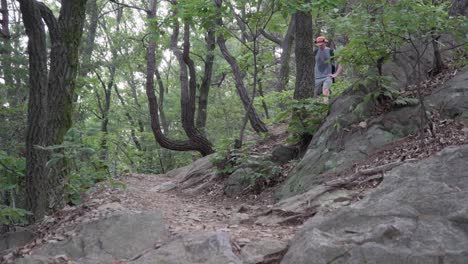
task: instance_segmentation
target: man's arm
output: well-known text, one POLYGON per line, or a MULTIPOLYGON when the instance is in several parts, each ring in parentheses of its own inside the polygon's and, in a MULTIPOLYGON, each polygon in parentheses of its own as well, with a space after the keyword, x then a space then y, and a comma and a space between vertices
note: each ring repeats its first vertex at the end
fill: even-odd
POLYGON ((329 77, 334 78, 335 78, 339 75, 340 75, 343 70, 342 66, 340 65, 337 66, 337 71, 333 74, 329 74, 329 77))

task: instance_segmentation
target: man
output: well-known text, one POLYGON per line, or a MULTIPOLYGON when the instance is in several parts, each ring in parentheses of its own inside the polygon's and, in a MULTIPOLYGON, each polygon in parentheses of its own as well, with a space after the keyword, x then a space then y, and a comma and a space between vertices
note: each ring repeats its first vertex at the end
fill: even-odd
POLYGON ((318 48, 315 53, 315 86, 314 95, 319 95, 323 93, 324 96, 323 101, 324 103, 328 104, 328 98, 330 94, 330 89, 334 78, 335 78, 343 71, 341 66, 339 64, 335 74, 332 71, 332 64, 333 50, 325 46, 329 42, 324 36, 320 36, 315 39, 315 44, 318 48))

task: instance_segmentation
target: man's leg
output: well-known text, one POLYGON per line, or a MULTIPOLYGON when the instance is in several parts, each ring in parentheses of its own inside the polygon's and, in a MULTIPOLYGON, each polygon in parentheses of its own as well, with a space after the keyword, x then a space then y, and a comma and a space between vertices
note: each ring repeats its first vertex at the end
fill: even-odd
POLYGON ((323 89, 322 89, 324 81, 325 83, 326 78, 321 78, 319 79, 315 79, 315 86, 314 93, 314 97, 321 95, 323 93, 323 89))
POLYGON ((330 103, 329 102, 330 89, 332 84, 332 78, 328 77, 324 80, 323 85, 323 96, 324 94, 323 102, 326 104, 330 103))

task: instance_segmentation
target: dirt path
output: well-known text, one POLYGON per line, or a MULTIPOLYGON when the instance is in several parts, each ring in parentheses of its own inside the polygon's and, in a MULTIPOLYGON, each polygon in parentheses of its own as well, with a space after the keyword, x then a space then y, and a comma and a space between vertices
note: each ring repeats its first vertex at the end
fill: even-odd
POLYGON ((134 174, 126 176, 122 179, 126 186, 125 190, 108 187, 96 189, 88 199, 88 203, 96 203, 100 211, 126 210, 135 211, 160 210, 170 231, 175 235, 190 233, 197 230, 218 231, 228 232, 236 243, 240 245, 245 243, 263 238, 286 241, 292 238, 298 226, 263 226, 254 223, 253 216, 271 207, 271 199, 263 199, 259 197, 252 196, 248 199, 241 200, 237 199, 230 199, 221 195, 206 195, 194 196, 181 193, 176 190, 165 192, 159 192, 152 190, 160 184, 175 180, 161 175, 149 175, 134 174))

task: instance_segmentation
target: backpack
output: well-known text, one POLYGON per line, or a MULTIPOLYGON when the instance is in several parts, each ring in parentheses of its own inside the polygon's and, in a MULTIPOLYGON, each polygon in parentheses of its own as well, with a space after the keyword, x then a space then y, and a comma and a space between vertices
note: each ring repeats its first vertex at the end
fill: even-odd
MULTIPOLYGON (((331 69, 332 67, 331 72, 332 74, 336 73, 336 68, 334 56, 334 49, 329 49, 330 57, 331 69)), ((314 58, 316 57, 318 50, 319 49, 315 49, 314 52, 314 58)), ((332 82, 335 83, 335 78, 332 78, 332 82)))

